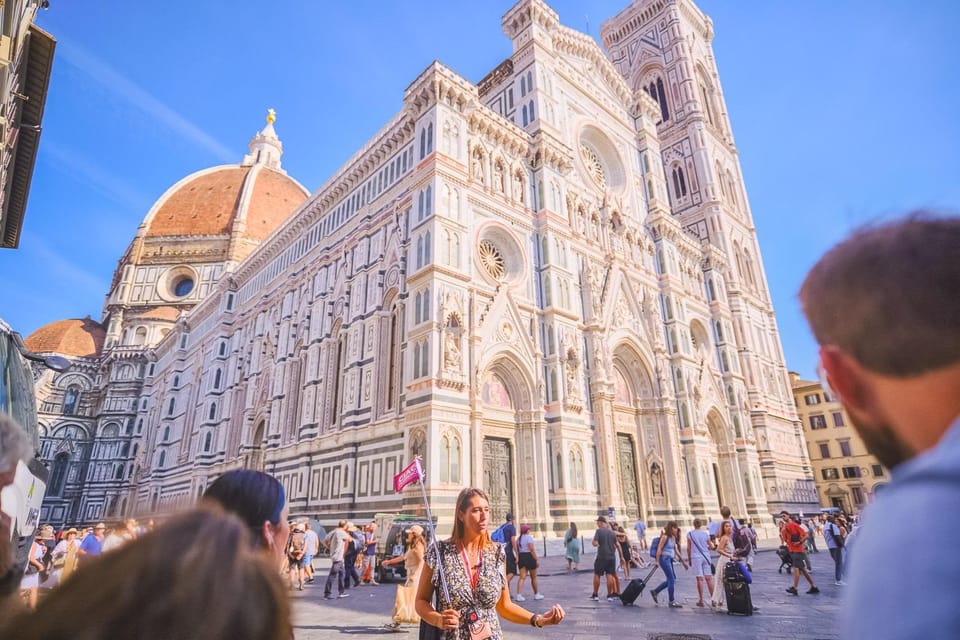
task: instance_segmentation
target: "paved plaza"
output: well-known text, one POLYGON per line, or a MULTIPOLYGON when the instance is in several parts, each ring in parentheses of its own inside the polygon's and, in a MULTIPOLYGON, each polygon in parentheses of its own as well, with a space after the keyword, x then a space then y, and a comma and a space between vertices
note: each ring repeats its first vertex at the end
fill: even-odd
MULTIPOLYGON (((530 611, 544 612, 556 601, 565 608, 568 617, 561 625, 542 630, 504 622, 505 636, 512 638, 626 638, 636 640, 701 638, 715 640, 752 638, 775 639, 827 639, 840 638, 835 625, 842 602, 842 587, 834 586, 832 561, 827 553, 812 554, 814 578, 822 592, 818 595, 806 595, 803 579, 799 598, 783 591, 790 584, 786 573, 778 575, 779 559, 769 547, 759 553, 754 567, 753 602, 760 612, 750 617, 731 616, 696 607, 696 586, 694 576, 678 567, 677 598, 684 608, 671 610, 666 605, 666 592, 656 606, 647 592, 662 580, 662 572, 657 572, 636 606, 624 607, 619 603, 598 602, 589 601, 591 589, 593 555, 584 555, 580 572, 569 574, 562 555, 552 555, 542 559, 540 588, 546 597, 541 601, 532 600, 529 584, 525 585, 526 602, 521 604, 530 611)), ((348 599, 323 600, 323 587, 329 561, 317 560, 317 582, 294 594, 295 636, 297 640, 306 640, 341 637, 360 638, 387 636, 416 637, 416 627, 408 624, 409 634, 396 634, 383 630, 382 625, 389 622, 395 591, 395 585, 365 586, 350 590, 348 599)), ((633 577, 645 575, 646 571, 634 569, 633 577)))

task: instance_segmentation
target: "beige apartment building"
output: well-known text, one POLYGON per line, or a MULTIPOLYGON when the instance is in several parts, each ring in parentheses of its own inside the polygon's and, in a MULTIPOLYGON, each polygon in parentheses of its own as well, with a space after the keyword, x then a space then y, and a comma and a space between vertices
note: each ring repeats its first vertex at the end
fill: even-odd
POLYGON ((802 380, 797 372, 790 372, 790 378, 798 414, 803 425, 803 430, 820 497, 821 507, 837 507, 848 513, 858 513, 872 498, 876 489, 888 481, 889 472, 874 456, 869 453, 839 401, 817 381, 802 380))

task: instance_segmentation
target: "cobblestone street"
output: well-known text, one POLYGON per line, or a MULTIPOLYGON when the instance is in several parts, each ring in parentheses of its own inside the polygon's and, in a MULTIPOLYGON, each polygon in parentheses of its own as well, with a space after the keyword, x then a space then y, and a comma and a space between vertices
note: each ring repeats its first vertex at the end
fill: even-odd
MULTIPOLYGON (((776 573, 780 561, 772 550, 766 549, 759 553, 754 567, 753 602, 760 612, 750 617, 731 616, 696 607, 696 585, 693 576, 678 566, 677 598, 684 608, 672 610, 666 607, 664 594, 658 607, 647 593, 662 580, 662 573, 655 574, 649 587, 633 607, 623 607, 620 603, 590 602, 592 572, 583 568, 592 567, 593 555, 584 555, 579 573, 567 574, 565 561, 559 554, 543 558, 541 564, 541 590, 546 597, 541 602, 530 598, 529 584, 525 585, 527 601, 522 604, 531 611, 545 611, 556 601, 567 611, 567 619, 559 626, 541 630, 504 623, 505 636, 513 638, 625 638, 651 640, 659 638, 701 638, 715 640, 739 638, 788 639, 839 639, 834 625, 842 602, 842 587, 833 586, 832 561, 826 553, 812 554, 814 577, 822 593, 808 596, 801 578, 801 596, 792 596, 783 591, 789 584, 789 576, 776 573)), ((319 560, 316 584, 306 586, 304 592, 294 592, 296 640, 331 638, 342 635, 353 638, 377 637, 389 634, 381 626, 389 620, 394 599, 395 585, 365 586, 350 590, 350 598, 323 600, 323 588, 328 562, 319 560)), ((407 626, 409 638, 416 634, 416 626, 407 626)), ((645 571, 635 569, 633 577, 645 575, 645 571)))

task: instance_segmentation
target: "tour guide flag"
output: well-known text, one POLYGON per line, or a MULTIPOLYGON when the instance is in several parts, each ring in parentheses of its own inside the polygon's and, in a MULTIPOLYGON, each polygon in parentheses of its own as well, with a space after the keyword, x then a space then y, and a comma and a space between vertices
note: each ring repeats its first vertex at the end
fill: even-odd
POLYGON ((395 492, 398 493, 405 487, 410 484, 418 481, 423 478, 423 470, 421 466, 419 457, 414 459, 411 463, 401 470, 393 479, 395 492))

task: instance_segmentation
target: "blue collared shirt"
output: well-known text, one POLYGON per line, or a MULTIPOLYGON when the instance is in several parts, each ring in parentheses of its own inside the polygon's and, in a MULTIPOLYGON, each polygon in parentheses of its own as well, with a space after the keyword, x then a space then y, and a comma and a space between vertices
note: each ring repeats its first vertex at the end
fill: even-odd
POLYGON ((849 589, 841 637, 886 640, 953 638, 960 638, 960 554, 954 544, 941 545, 942 540, 960 531, 960 417, 953 423, 934 448, 896 467, 892 472, 892 480, 866 511, 855 544, 850 550, 849 589))

